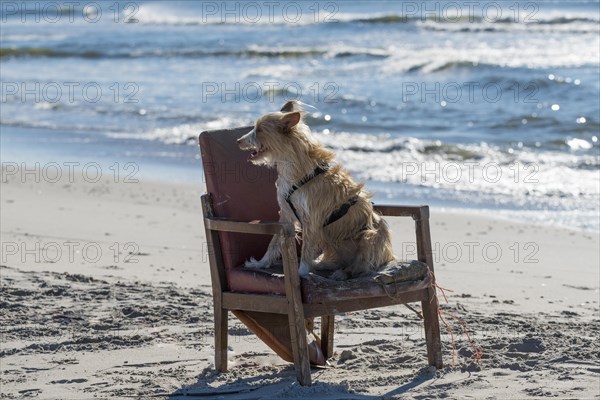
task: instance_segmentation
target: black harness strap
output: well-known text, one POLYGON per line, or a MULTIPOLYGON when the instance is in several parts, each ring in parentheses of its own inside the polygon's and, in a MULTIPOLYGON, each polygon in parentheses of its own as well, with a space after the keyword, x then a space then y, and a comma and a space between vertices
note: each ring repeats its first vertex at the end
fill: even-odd
POLYGON ((351 198, 339 208, 332 213, 324 224, 323 227, 324 227, 338 220, 344 216, 347 213, 351 206, 355 204, 358 200, 358 196, 354 196, 351 198))
MULTIPOLYGON (((318 165, 311 174, 307 175, 290 189, 286 195, 285 199, 297 219, 301 222, 300 218, 291 200, 291 197, 294 192, 314 178, 328 171, 330 167, 327 163, 326 165, 318 165)), ((355 204, 358 200, 358 195, 351 198, 339 208, 332 213, 324 224, 323 227, 324 227, 340 219, 347 213, 351 206, 355 204)))
POLYGON ((284 198, 292 210, 299 222, 300 219, 296 209, 291 201, 291 197, 294 192, 314 178, 324 173, 329 169, 329 165, 318 165, 315 169, 311 174, 307 175, 299 182, 290 189, 284 198))

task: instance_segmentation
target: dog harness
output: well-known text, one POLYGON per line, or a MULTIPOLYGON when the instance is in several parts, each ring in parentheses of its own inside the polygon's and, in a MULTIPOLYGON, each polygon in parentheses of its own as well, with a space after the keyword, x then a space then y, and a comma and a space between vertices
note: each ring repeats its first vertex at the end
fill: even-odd
MULTIPOLYGON (((328 171, 330 167, 329 163, 324 165, 319 165, 309 174, 304 177, 287 192, 285 199, 297 219, 301 222, 299 215, 291 200, 291 196, 300 188, 314 178, 328 171)), ((331 214, 326 221, 323 226, 324 227, 340 219, 347 213, 351 206, 355 204, 358 200, 358 195, 355 195, 331 214)))

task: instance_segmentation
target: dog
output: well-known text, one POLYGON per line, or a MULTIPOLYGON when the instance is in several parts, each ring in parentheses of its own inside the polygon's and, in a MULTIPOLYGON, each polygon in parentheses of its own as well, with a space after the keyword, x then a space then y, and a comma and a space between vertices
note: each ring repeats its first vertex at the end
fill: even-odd
MULTIPOLYGON (((295 101, 288 101, 279 112, 273 112, 259 117, 252 130, 236 140, 240 149, 251 152, 248 159, 252 164, 276 168, 278 173, 276 184, 278 202, 280 209, 280 222, 294 223, 297 231, 301 231, 302 245, 299 275, 305 277, 312 272, 329 274, 329 279, 342 280, 350 279, 381 268, 394 259, 390 233, 386 222, 374 210, 370 200, 371 196, 335 159, 333 154, 312 137, 310 130, 303 119, 306 112, 300 109, 295 101)), ((281 236, 274 236, 264 256, 259 261, 252 258, 245 263, 245 268, 258 269, 267 268, 277 263, 281 256, 281 236)))

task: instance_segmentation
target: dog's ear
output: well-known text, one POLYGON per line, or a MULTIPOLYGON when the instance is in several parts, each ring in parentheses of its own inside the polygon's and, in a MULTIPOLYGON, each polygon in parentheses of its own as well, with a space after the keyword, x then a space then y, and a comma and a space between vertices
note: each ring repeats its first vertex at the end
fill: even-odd
POLYGON ((290 112, 294 111, 294 107, 296 102, 295 100, 290 100, 282 107, 280 111, 283 112, 290 112))
POLYGON ((302 116, 301 112, 290 112, 286 114, 281 118, 281 122, 286 132, 288 131, 295 126, 300 122, 302 116))

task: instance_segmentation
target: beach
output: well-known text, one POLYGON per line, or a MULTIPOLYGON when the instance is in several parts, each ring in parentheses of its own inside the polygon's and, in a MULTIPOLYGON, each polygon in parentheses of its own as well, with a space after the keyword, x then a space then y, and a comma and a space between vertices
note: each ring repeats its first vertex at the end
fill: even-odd
MULTIPOLYGON (((313 398, 317 399, 424 398, 599 398, 598 237, 595 233, 506 221, 472 213, 452 213, 431 208, 431 223, 437 284, 444 289, 448 304, 438 288, 442 310, 460 318, 483 356, 478 363, 457 319, 442 313, 454 334, 454 368, 451 340, 445 325, 441 323, 444 368, 436 371, 428 367, 421 321, 408 308, 397 306, 336 316, 335 353, 327 369, 313 369, 313 387, 302 387, 297 384, 292 365, 281 360, 231 316, 229 347, 230 372, 222 374, 214 371, 211 285, 199 196, 205 189, 200 185, 166 183, 157 181, 117 182, 110 176, 93 183, 63 176, 58 182, 35 181, 35 174, 24 175, 20 170, 16 173, 4 171, 1 194, 2 214, 2 398, 76 399, 87 398, 176 398, 189 394, 235 399, 252 398, 313 398)), ((411 258, 412 222, 390 218, 396 255, 411 258)))
POLYGON ((489 210, 498 214, 526 210, 519 219, 599 232, 599 174, 598 62, 600 55, 598 1, 498 2, 439 2, 356 1, 348 2, 290 2, 270 3, 163 1, 63 4, 64 11, 55 16, 55 2, 41 1, 27 9, 27 2, 4 6, 0 53, 2 86, 2 156, 4 161, 49 162, 71 161, 144 162, 146 178, 169 181, 183 174, 168 173, 167 167, 188 166, 197 161, 196 140, 200 131, 252 125, 258 116, 277 110, 291 98, 305 103, 306 120, 313 133, 357 178, 368 183, 377 197, 398 203, 408 201, 446 207, 489 210), (56 156, 68 146, 76 156, 56 156), (148 175, 148 164, 161 166, 148 175))
MULTIPOLYGON (((598 0, 515 2, 396 1, 254 2, 167 1, 61 2, 41 0, 0 2, 0 154, 2 173, 0 192, 0 399, 124 399, 129 398, 316 399, 596 399, 600 398, 600 116, 599 112, 600 4, 598 0), (229 373, 214 371, 212 290, 200 197, 206 191, 198 140, 201 131, 248 127, 266 113, 275 112, 291 99, 299 102, 312 137, 324 145, 380 205, 429 205, 444 365, 439 371, 428 367, 422 319, 407 307, 398 306, 337 315, 334 354, 326 368, 314 368, 311 388, 298 385, 292 365, 283 361, 231 315, 229 323, 229 373)), ((417 257, 412 219, 388 218, 397 259, 412 260, 417 257)))

